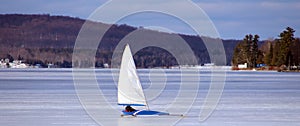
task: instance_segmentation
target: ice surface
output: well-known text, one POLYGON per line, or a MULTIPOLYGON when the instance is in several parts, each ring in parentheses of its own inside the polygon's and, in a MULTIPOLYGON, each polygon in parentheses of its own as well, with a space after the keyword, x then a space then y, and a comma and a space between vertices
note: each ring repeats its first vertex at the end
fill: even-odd
MULTIPOLYGON (((212 115, 205 122, 199 122, 199 114, 210 85, 212 73, 208 70, 203 71, 199 70, 200 79, 197 100, 190 97, 183 98, 183 101, 195 101, 190 110, 185 117, 152 117, 157 118, 157 122, 166 123, 164 119, 179 120, 175 124, 181 126, 201 125, 202 126, 262 126, 280 126, 284 125, 291 126, 296 126, 300 124, 300 73, 257 72, 251 71, 227 71, 224 91, 219 103, 212 115)), ((0 126, 65 126, 94 126, 99 125, 85 110, 82 106, 77 96, 73 82, 72 69, 0 69, 0 126)), ((163 110, 170 105, 177 96, 180 88, 181 76, 180 70, 144 69, 138 71, 143 87, 151 109, 156 110, 163 110)), ((109 105, 118 112, 122 110, 123 106, 117 106, 116 99, 117 92, 116 83, 114 79, 118 78, 118 70, 102 69, 96 70, 96 77, 100 88, 109 105)), ((109 122, 122 126, 130 125, 130 122, 136 122, 142 125, 152 125, 156 122, 151 122, 150 117, 124 118, 105 112, 106 122, 100 124, 108 124, 109 122)), ((186 70, 185 77, 191 78, 195 75, 193 70, 186 70)), ((106 109, 107 106, 101 106, 101 109, 106 109)), ((178 105, 178 109, 186 107, 178 105)), ((95 110, 100 106, 94 106, 95 110)), ((83 75, 81 79, 86 79, 83 75)), ((90 99, 95 99, 98 97, 93 97, 90 99)), ((222 74, 216 76, 221 76, 222 74)))

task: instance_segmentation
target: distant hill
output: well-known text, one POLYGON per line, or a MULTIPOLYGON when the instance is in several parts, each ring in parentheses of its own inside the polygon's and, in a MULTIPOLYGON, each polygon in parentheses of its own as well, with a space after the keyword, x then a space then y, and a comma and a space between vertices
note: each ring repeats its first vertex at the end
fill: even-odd
MULTIPOLYGON (((38 15, 7 14, 6 14, 0 16, 0 59, 6 58, 15 59, 19 59, 33 65, 38 64, 46 65, 48 63, 52 63, 60 67, 71 67, 72 53, 76 38, 85 20, 82 19, 64 16, 38 15)), ((114 25, 108 30, 99 46, 100 50, 97 52, 96 59, 96 67, 102 67, 106 63, 111 64, 111 57, 114 50, 120 41, 127 35, 138 28, 130 26, 123 24, 125 25, 114 25)), ((165 50, 153 47, 149 47, 141 50, 134 56, 138 67, 155 67, 176 65, 177 63, 173 56, 165 50)), ((197 36, 185 35, 179 35, 190 45, 197 57, 199 64, 209 63, 210 61, 209 56, 201 38, 197 36)), ((223 40, 227 58, 227 65, 229 65, 232 57, 234 48, 240 40, 223 40)), ((99 22, 94 24, 108 25, 99 22)), ((156 32, 162 34, 170 34, 168 33, 156 32)), ((153 32, 157 31, 150 31, 153 32)))

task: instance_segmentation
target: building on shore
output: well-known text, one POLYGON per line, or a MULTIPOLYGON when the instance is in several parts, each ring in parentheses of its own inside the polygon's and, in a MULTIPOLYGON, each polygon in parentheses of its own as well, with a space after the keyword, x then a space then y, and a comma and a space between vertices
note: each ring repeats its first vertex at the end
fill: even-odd
POLYGON ((9 62, 9 59, 1 59, 0 62, 0 68, 29 68, 29 65, 24 63, 20 60, 14 60, 13 62, 9 62))

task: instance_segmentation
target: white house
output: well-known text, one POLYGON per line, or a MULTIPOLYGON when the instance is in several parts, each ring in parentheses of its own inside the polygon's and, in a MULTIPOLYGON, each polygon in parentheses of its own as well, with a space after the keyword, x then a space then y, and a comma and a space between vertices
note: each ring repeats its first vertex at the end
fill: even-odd
POLYGON ((247 68, 247 63, 243 63, 245 64, 240 64, 239 63, 238 68, 244 69, 242 68, 247 68))

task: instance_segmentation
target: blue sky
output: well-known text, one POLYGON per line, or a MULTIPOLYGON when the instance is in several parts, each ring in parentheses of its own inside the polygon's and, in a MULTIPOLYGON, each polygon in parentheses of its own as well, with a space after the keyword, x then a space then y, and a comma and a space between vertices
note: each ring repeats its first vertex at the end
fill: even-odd
MULTIPOLYGON (((259 34, 263 40, 274 37, 276 38, 280 32, 284 30, 288 25, 296 30, 296 36, 300 37, 300 0, 253 0, 249 1, 231 0, 194 0, 192 1, 202 8, 211 19, 222 38, 227 39, 242 39, 247 34, 259 34)), ((97 8, 103 5, 108 0, 7 0, 1 1, 0 8, 0 14, 7 14, 18 13, 25 14, 41 14, 62 15, 75 17, 86 18, 97 8)), ((194 32, 185 24, 171 17, 165 15, 149 13, 143 13, 138 15, 134 15, 130 17, 125 18, 119 22, 120 24, 124 23, 136 26, 157 26, 162 28, 160 29, 167 29, 174 32, 189 34, 194 34, 194 32)), ((155 1, 162 3, 166 1, 159 0, 161 1, 155 1)), ((134 2, 130 5, 134 6, 134 2)), ((185 10, 177 10, 183 12, 185 10)))

